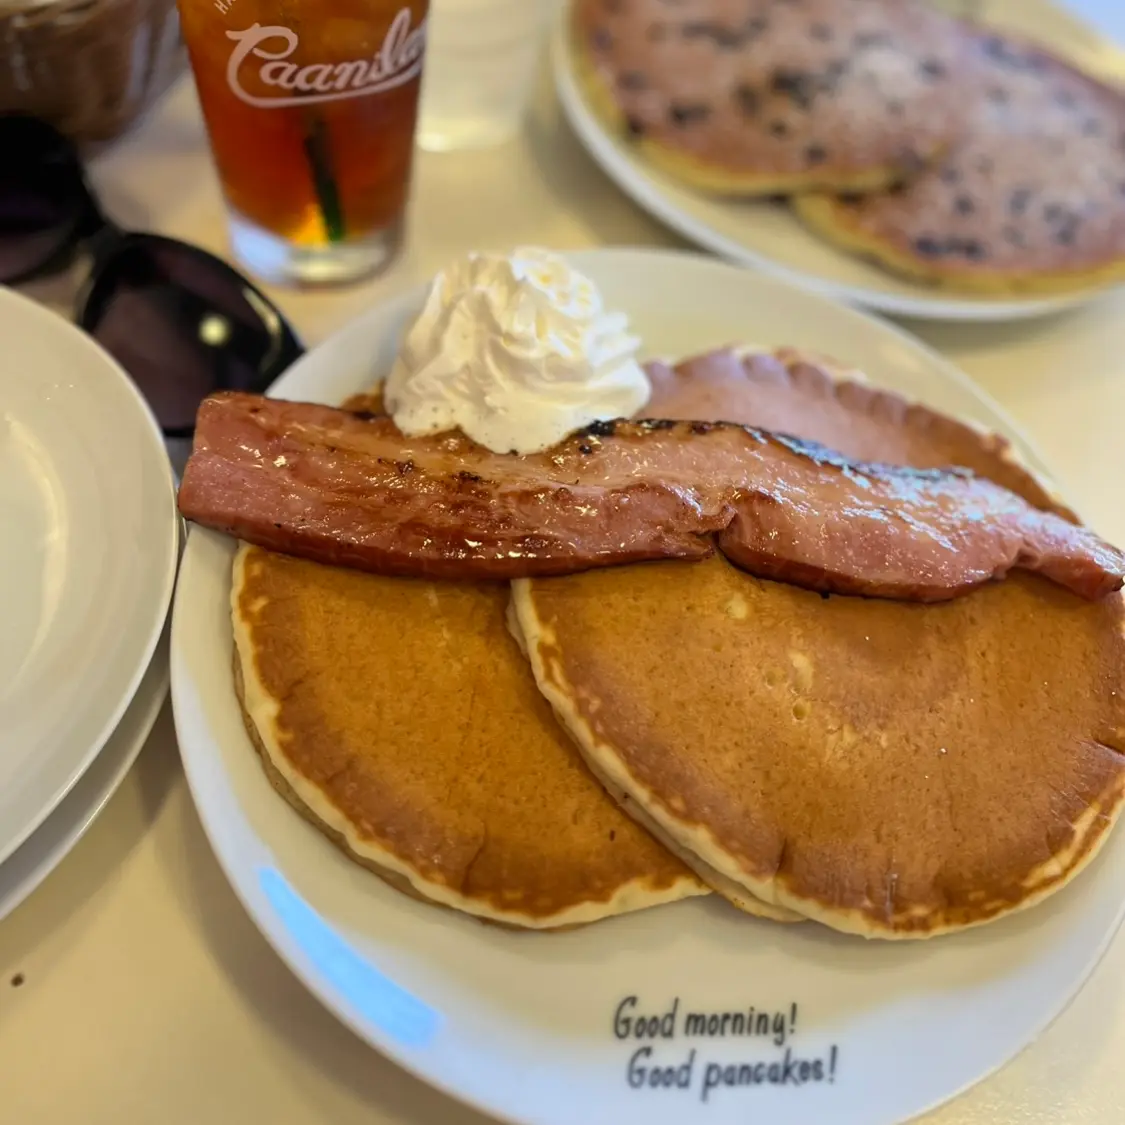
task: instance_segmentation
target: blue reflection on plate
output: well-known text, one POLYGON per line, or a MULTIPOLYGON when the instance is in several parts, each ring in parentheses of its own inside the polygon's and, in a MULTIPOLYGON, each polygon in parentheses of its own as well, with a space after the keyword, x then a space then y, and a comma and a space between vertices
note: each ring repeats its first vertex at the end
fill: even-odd
POLYGON ((352 949, 291 887, 275 868, 264 868, 259 873, 259 881, 264 893, 291 936, 321 975, 340 991, 365 1020, 405 1046, 424 1047, 431 1041, 438 1028, 440 1018, 437 1012, 388 978, 352 949))

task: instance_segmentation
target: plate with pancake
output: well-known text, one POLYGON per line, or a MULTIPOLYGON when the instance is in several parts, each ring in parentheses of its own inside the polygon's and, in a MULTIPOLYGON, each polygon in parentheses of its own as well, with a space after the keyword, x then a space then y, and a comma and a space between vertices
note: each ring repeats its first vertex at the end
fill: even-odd
MULTIPOLYGON (((172 619, 172 702, 185 769, 204 827, 227 877, 263 934, 313 993, 357 1034, 427 1082, 505 1121, 550 1125, 646 1119, 656 1123, 897 1123, 926 1112, 1004 1064, 1061 1012, 1111 942, 1125 902, 1121 836, 1110 833, 1124 793, 1120 594, 1091 600, 1024 572, 937 604, 854 597, 751 576, 720 553, 698 562, 657 561, 507 582, 365 573, 355 563, 371 547, 339 530, 318 541, 342 566, 301 555, 302 546, 378 491, 378 511, 402 514, 426 488, 423 445, 375 462, 362 453, 371 434, 388 434, 382 388, 417 324, 446 323, 438 285, 379 305, 300 361, 263 399, 227 397, 205 405, 179 503, 194 512, 172 619), (200 497, 247 512, 282 477, 288 500, 241 542, 208 526, 200 497), (222 427, 241 411, 228 453, 253 455, 249 476, 221 463, 222 427), (326 513, 309 489, 326 466, 338 499, 326 513), (294 535, 282 554, 273 533, 294 535)), ((689 254, 605 249, 567 256, 642 341, 651 391, 647 416, 688 421, 630 428, 603 423, 574 436, 576 457, 594 457, 617 441, 706 443, 733 431, 716 420, 800 434, 783 448, 847 478, 975 488, 941 466, 965 465, 1063 536, 1079 532, 1039 458, 1002 411, 947 362, 899 330, 769 277, 689 254), (863 469, 872 458, 913 468, 863 469)), ((455 474, 453 512, 496 512, 473 504, 489 481, 467 467, 455 474)), ((605 321, 603 358, 622 354, 622 319, 605 321)), ((577 282, 568 309, 602 308, 577 282)), ((601 390, 629 389, 606 359, 601 390)), ((446 455, 468 439, 437 438, 446 455)))
POLYGON ((673 8, 661 0, 572 0, 556 26, 552 49, 556 87, 565 116, 599 167, 641 207, 687 239, 733 262, 769 271, 828 296, 897 316, 978 321, 1033 318, 1089 300, 1125 278, 1124 99, 1113 48, 1050 0, 988 0, 971 6, 976 24, 950 20, 926 0, 910 16, 901 4, 834 5, 817 0, 756 0, 750 9, 705 0, 673 8))

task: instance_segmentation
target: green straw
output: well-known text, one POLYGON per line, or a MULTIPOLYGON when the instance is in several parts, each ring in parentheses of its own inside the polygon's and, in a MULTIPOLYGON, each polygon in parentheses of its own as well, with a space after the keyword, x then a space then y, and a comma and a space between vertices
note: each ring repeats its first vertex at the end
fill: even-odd
MULTIPOLYGON (((337 183, 333 168, 329 135, 326 120, 314 109, 303 109, 302 114, 304 129, 303 145, 326 235, 330 242, 341 242, 346 236, 346 226, 337 183)), ((293 32, 301 36, 301 21, 297 12, 293 10, 294 5, 283 1, 280 5, 280 14, 293 32)))
POLYGON ((320 115, 314 112, 307 114, 304 147, 326 234, 330 242, 341 242, 346 236, 346 226, 337 183, 332 168, 330 141, 326 123, 320 115))

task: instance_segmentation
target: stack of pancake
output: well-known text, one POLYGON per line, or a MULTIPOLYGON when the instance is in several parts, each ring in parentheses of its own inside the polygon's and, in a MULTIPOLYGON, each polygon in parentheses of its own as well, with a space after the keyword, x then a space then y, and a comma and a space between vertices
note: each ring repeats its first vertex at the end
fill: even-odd
MULTIPOLYGON (((1093 604, 1033 576, 1013 577, 951 602, 930 606, 818 594, 751 577, 722 560, 629 566, 505 586, 384 578, 326 567, 243 546, 234 567, 235 679, 250 735, 277 790, 346 852, 406 893, 498 923, 534 930, 566 927, 714 891, 748 913, 782 921, 813 919, 839 930, 886 938, 925 937, 991 920, 1042 899, 1071 880, 1096 853, 1120 810, 1125 779, 1125 603, 1119 594, 1093 604)), ((727 349, 673 366, 649 364, 654 391, 646 416, 739 421, 801 434, 860 458, 921 466, 966 465, 1041 506, 1075 518, 1013 459, 1006 443, 792 351, 740 354, 727 349)), ((378 410, 377 397, 348 405, 378 410)))
POLYGON ((734 5, 721 0, 574 0, 574 28, 580 80, 595 111, 652 162, 702 190, 743 198, 784 194, 811 228, 839 246, 914 280, 981 293, 1066 290, 1125 278, 1125 96, 1045 51, 1004 34, 953 19, 924 0, 748 0, 734 5))

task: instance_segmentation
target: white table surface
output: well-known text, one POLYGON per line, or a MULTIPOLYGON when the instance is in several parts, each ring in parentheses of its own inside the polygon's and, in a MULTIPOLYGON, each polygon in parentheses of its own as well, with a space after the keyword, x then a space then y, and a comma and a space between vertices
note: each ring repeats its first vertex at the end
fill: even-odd
MULTIPOLYGON (((204 837, 180 769, 169 716, 165 712, 135 770, 81 844, 31 898, 0 926, 0 1121, 14 1125, 485 1125, 485 1119, 421 1085, 358 1041, 310 997, 265 944, 229 890, 204 837)), ((568 249, 600 244, 680 245, 616 191, 577 146, 545 86, 524 137, 495 152, 420 157, 407 253, 389 274, 362 289, 324 294, 273 294, 311 344, 383 296, 425 277, 452 255, 474 248, 530 242, 568 249)), ((1125 543, 1120 487, 1125 467, 1125 295, 1123 291, 1075 313, 1008 327, 912 325, 994 394, 1031 433, 1090 520, 1109 538, 1125 543)), ((929 1125, 1121 1125, 1125 1120, 1125 934, 1071 1007, 1041 1039, 1001 1072, 926 1120, 929 1125)), ((93 179, 115 219, 224 250, 222 213, 192 90, 182 82, 132 137, 97 159, 93 179)), ((1079 5, 1125 41, 1125 0, 1084 0, 1079 5)), ((38 297, 63 302, 67 294, 57 285, 39 288, 38 297)))

